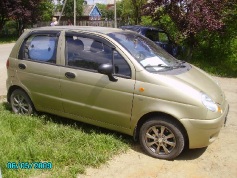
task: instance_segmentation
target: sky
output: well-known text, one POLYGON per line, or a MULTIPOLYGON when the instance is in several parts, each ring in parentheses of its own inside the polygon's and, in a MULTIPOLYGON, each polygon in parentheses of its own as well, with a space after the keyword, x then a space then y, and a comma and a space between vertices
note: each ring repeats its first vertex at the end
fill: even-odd
POLYGON ((98 3, 103 4, 107 3, 107 0, 87 0, 87 3, 91 5, 91 4, 98 3))

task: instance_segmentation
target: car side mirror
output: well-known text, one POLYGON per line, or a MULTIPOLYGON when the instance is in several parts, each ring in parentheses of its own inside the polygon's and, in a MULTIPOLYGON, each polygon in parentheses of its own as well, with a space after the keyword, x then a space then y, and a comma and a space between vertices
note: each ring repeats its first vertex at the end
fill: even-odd
POLYGON ((98 72, 102 74, 104 74, 108 76, 110 81, 116 82, 118 79, 116 79, 113 75, 113 68, 112 64, 107 63, 105 64, 101 64, 98 68, 98 72))

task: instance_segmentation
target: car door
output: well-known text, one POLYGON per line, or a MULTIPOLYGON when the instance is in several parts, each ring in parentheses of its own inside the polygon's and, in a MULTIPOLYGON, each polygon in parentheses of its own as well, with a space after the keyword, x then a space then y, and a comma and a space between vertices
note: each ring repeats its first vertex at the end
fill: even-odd
POLYGON ((135 81, 132 77, 132 73, 134 70, 131 65, 129 65, 122 55, 108 46, 108 41, 92 35, 85 35, 77 33, 67 33, 65 39, 65 66, 60 70, 62 98, 63 100, 63 106, 66 113, 82 117, 85 121, 90 123, 95 120, 101 123, 105 123, 121 127, 129 128, 131 115, 131 114, 135 81), (115 57, 113 62, 115 75, 118 80, 115 82, 109 80, 108 76, 98 73, 97 69, 101 64, 108 63, 112 63, 113 53, 115 57))
POLYGON ((177 47, 173 44, 171 42, 169 39, 167 34, 163 31, 161 31, 153 29, 149 29, 145 30, 145 31, 143 35, 145 36, 156 43, 158 45, 168 52, 170 54, 174 56, 177 56, 178 51, 177 47))
POLYGON ((23 42, 18 56, 19 60, 16 60, 16 64, 17 68, 16 73, 19 80, 24 88, 29 94, 36 108, 37 109, 45 111, 47 110, 58 111, 62 110, 62 105, 60 101, 59 78, 59 68, 57 65, 57 52, 59 31, 41 31, 43 32, 37 31, 39 32, 32 32, 23 42))

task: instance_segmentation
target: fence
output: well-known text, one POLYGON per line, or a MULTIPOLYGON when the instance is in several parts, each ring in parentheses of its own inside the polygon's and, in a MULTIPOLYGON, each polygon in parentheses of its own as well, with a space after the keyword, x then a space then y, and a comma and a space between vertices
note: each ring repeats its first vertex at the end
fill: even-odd
MULTIPOLYGON (((78 21, 77 20, 76 25, 81 26, 94 26, 109 27, 114 27, 114 21, 104 21, 100 20, 102 21, 78 21)), ((38 27, 49 26, 51 22, 38 22, 38 23, 34 25, 34 27, 38 27)), ((59 25, 65 26, 67 25, 67 21, 60 21, 60 24, 59 25)), ((119 27, 119 22, 118 25, 119 27)))

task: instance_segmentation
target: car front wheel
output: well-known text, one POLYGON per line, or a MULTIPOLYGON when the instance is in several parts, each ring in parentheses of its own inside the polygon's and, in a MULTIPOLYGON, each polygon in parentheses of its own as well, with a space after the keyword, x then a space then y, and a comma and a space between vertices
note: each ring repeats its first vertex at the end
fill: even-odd
POLYGON ((28 115, 33 114, 34 108, 33 110, 33 105, 30 99, 27 94, 23 91, 19 89, 17 89, 13 91, 10 97, 10 102, 12 109, 14 113, 19 114, 28 115))
POLYGON ((142 147, 150 156, 161 159, 166 159, 168 160, 173 159, 179 155, 182 151, 184 147, 184 136, 182 133, 181 129, 177 123, 165 117, 163 118, 153 118, 147 121, 142 125, 140 130, 139 137, 140 143, 142 147))

